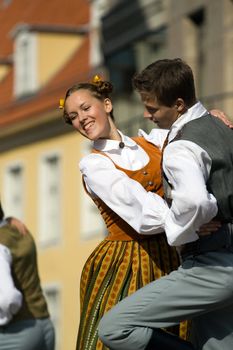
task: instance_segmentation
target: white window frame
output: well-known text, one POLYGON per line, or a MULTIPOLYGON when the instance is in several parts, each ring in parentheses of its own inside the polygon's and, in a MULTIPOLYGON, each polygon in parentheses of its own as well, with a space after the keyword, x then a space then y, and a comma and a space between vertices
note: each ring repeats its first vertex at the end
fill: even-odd
POLYGON ((50 316, 52 322, 54 326, 55 332, 55 348, 56 350, 60 350, 61 348, 61 316, 62 312, 61 301, 62 300, 61 295, 61 287, 60 283, 56 282, 52 283, 48 283, 43 286, 43 290, 47 303, 50 316), (49 296, 50 293, 55 293, 57 297, 57 299, 53 306, 52 306, 50 297, 49 296))
POLYGON ((37 68, 38 52, 37 36, 35 32, 30 32, 26 30, 20 30, 15 39, 14 52, 15 71, 14 69, 14 95, 17 97, 33 93, 38 89, 38 76, 37 68))
POLYGON ((5 215, 6 216, 12 216, 16 217, 21 220, 24 220, 25 193, 25 180, 24 175, 25 167, 23 162, 19 161, 13 161, 6 166, 4 173, 4 177, 3 182, 4 180, 3 193, 3 207, 5 215), (13 182, 12 171, 18 169, 16 168, 20 169, 21 175, 20 183, 16 186, 13 182), (16 196, 18 196, 22 199, 20 200, 21 204, 18 208, 14 204, 14 199, 11 197, 14 197, 15 193, 14 194, 15 190, 17 192, 16 196))
MULTIPOLYGON (((82 185, 80 187, 80 209, 81 207, 80 214, 80 235, 81 239, 85 240, 92 239, 105 235, 106 233, 105 223, 104 222, 97 207, 93 201, 84 189, 82 185)), ((84 155, 90 153, 91 145, 89 140, 83 140, 81 144, 82 154, 84 155)))
POLYGON ((62 152, 53 150, 45 153, 39 158, 38 171, 38 229, 38 239, 40 246, 45 247, 57 244, 60 242, 61 236, 61 221, 62 201, 61 194, 62 196, 61 185, 61 174, 62 168, 61 164, 62 160, 61 153, 62 152), (55 189, 57 188, 58 191, 57 196, 57 207, 50 207, 50 214, 53 209, 56 214, 53 221, 57 223, 52 229, 54 230, 53 234, 49 235, 47 229, 50 226, 48 221, 49 219, 49 212, 46 208, 46 206, 49 202, 49 190, 51 190, 51 184, 46 183, 49 178, 49 171, 48 160, 54 158, 58 158, 58 174, 57 183, 55 183, 55 189))

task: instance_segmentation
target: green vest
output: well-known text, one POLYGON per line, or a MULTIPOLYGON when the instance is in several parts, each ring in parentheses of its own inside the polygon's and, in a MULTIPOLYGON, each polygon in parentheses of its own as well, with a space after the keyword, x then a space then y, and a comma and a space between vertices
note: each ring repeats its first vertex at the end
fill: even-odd
POLYGON ((208 114, 200 118, 191 121, 184 125, 184 126, 172 142, 179 140, 186 140, 194 142, 206 151, 212 160, 212 164, 209 177, 206 185, 209 192, 212 193, 217 200, 218 208, 218 213, 217 218, 223 221, 229 222, 233 222, 233 131, 217 118, 208 114))
POLYGON ((0 228, 0 244, 5 245, 10 250, 12 257, 12 262, 11 271, 15 286, 23 294, 23 302, 22 306, 16 315, 14 316, 12 321, 36 318, 44 318, 49 317, 46 301, 41 288, 37 264, 37 258, 36 247, 32 235, 29 233, 25 235, 20 234, 17 229, 14 228, 9 225, 6 225, 0 228))

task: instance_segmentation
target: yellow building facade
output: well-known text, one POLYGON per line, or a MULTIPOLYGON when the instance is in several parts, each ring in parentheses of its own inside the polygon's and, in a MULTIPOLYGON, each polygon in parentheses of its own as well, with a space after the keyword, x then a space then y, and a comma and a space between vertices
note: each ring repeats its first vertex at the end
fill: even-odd
MULTIPOLYGON (((1 191, 3 203, 7 202, 5 190, 7 174, 11 169, 16 169, 16 165, 22 169, 21 190, 17 192, 23 208, 22 213, 22 218, 33 234, 37 243, 39 268, 43 288, 46 293, 57 332, 57 349, 74 349, 79 319, 79 282, 82 267, 87 257, 99 241, 103 234, 101 227, 101 222, 92 221, 94 226, 90 231, 91 222, 89 217, 87 226, 83 220, 85 216, 84 212, 88 213, 90 203, 86 204, 86 195, 82 188, 82 183, 78 168, 78 161, 81 155, 81 142, 80 137, 77 133, 73 132, 27 145, 2 153, 0 158, 1 180, 1 191), (50 232, 41 232, 39 219, 41 207, 40 196, 43 191, 40 178, 41 174, 40 168, 43 160, 52 155, 59 155, 59 165, 57 175, 60 179, 57 185, 58 197, 58 215, 57 219, 59 228, 53 235, 50 241, 50 232), (80 224, 83 228, 82 233, 80 224)), ((10 210, 6 206, 7 212, 10 216, 10 210)), ((50 225, 51 231, 55 229, 50 225)), ((46 224, 42 229, 46 228, 46 224)))
POLYGON ((66 0, 66 11, 62 10, 63 2, 59 0, 44 1, 40 0, 33 7, 28 7, 30 0, 22 0, 21 14, 15 2, 9 3, 6 8, 0 7, 0 19, 4 14, 6 32, 2 33, 2 44, 0 50, 0 196, 6 215, 17 217, 25 222, 35 239, 38 251, 38 261, 41 283, 47 299, 51 315, 56 331, 56 350, 74 350, 75 346, 79 321, 79 281, 83 265, 90 253, 104 236, 103 224, 94 205, 84 191, 78 165, 81 156, 89 150, 89 146, 80 135, 65 124, 62 118, 62 112, 59 108, 59 99, 64 97, 66 90, 76 82, 90 78, 89 51, 89 6, 88 2, 66 0), (31 13, 23 11, 23 7, 31 9, 31 13), (56 13, 49 10, 57 7, 56 13), (11 18, 19 18, 14 22, 11 18), (11 36, 12 43, 8 41, 11 36))

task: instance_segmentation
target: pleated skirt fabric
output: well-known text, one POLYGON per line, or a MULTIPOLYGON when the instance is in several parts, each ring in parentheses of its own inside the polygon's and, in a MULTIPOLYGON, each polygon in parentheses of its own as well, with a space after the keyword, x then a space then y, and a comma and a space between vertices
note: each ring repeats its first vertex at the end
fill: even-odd
MULTIPOLYGON (((108 350, 98 338, 97 328, 100 320, 104 314, 121 300, 147 284, 165 275, 179 266, 179 260, 176 252, 174 248, 168 246, 164 235, 160 234, 154 238, 146 239, 139 241, 116 241, 106 240, 102 241, 89 257, 82 271, 80 287, 80 298, 81 314, 76 350, 108 350)), ((177 326, 173 332, 179 333, 177 326)), ((184 326, 183 333, 187 332, 184 326)))

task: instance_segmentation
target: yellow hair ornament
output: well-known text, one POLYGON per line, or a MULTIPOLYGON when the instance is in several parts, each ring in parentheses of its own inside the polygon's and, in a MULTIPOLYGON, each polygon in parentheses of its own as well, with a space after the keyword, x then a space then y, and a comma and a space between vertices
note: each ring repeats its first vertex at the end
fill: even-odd
POLYGON ((64 109, 65 100, 64 99, 60 99, 59 102, 59 109, 64 109))
POLYGON ((102 80, 99 75, 95 75, 92 79, 92 83, 95 84, 97 84, 101 82, 102 80))

